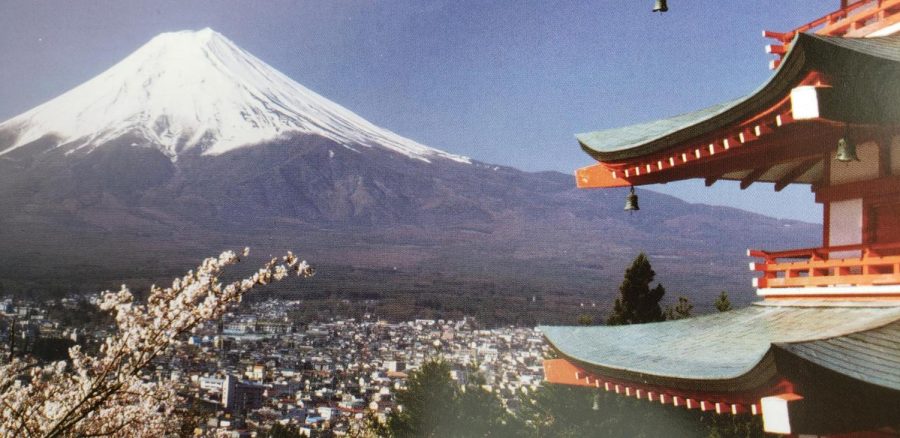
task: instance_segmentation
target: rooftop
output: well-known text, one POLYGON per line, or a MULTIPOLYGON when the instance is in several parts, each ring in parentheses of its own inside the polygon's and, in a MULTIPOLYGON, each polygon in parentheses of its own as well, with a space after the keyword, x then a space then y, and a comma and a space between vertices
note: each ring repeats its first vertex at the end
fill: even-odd
MULTIPOLYGON (((584 150, 599 161, 613 161, 629 159, 661 151, 714 131, 724 129, 772 106, 787 95, 808 72, 813 71, 862 80, 873 77, 879 80, 897 76, 876 70, 885 65, 900 63, 900 35, 871 38, 847 38, 823 36, 812 34, 798 34, 784 60, 772 78, 765 84, 747 96, 669 118, 635 125, 575 135, 584 150), (878 75, 866 75, 864 67, 878 71, 878 75)), ((887 116, 897 116, 895 111, 887 116)))
MULTIPOLYGON (((578 365, 607 376, 648 384, 665 385, 676 388, 702 388, 712 391, 736 391, 756 387, 770 380, 776 373, 770 350, 777 347, 831 367, 856 370, 857 374, 900 389, 900 376, 882 377, 880 369, 858 368, 853 358, 859 356, 853 347, 866 342, 876 346, 877 341, 900 330, 900 305, 890 302, 877 303, 842 303, 791 305, 771 305, 760 303, 739 310, 667 322, 621 326, 543 326, 538 328, 558 352, 578 365), (826 359, 823 354, 837 351, 837 359, 826 359), (882 337, 877 330, 891 331, 882 337)), ((883 362, 900 370, 900 344, 887 342, 882 348, 883 362)))

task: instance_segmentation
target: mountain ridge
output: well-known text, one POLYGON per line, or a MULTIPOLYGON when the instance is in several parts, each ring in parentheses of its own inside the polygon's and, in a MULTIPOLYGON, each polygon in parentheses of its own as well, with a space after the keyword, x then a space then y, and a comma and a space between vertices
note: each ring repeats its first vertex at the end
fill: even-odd
MULTIPOLYGON (((77 139, 47 128, 24 136, 14 128, 41 111, 65 119, 78 102, 54 109, 53 100, 0 125, 0 236, 0 261, 0 287, 34 295, 57 289, 61 293, 164 281, 204 257, 222 250, 249 246, 262 256, 292 248, 320 268, 316 279, 297 287, 307 297, 361 299, 376 297, 395 311, 401 305, 443 314, 483 312, 523 323, 562 321, 588 299, 603 305, 611 303, 625 266, 641 251, 649 253, 658 277, 673 295, 688 295, 701 308, 725 288, 738 304, 753 300, 745 248, 781 249, 814 245, 821 232, 820 226, 770 218, 730 208, 693 205, 666 195, 640 190, 642 211, 632 215, 622 211, 625 190, 576 190, 572 176, 554 172, 527 172, 471 160, 421 145, 404 149, 407 139, 386 145, 376 142, 386 130, 362 122, 340 125, 340 136, 322 130, 288 131, 273 137, 254 137, 251 147, 243 145, 217 150, 160 144, 139 130, 125 129, 110 136, 101 133, 73 134, 77 139)), ((195 86, 181 99, 228 99, 195 86)), ((101 81, 100 101, 122 88, 113 81, 101 81)), ((167 100, 165 93, 137 106, 138 115, 167 100)), ((91 113, 101 128, 119 112, 91 113)))

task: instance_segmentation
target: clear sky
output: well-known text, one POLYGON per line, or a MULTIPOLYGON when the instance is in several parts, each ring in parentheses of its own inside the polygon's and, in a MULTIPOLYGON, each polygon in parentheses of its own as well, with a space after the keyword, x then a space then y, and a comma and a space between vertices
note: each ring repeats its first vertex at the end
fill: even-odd
MULTIPOLYGON (((593 161, 579 149, 573 134, 668 117, 747 94, 771 77, 761 29, 786 31, 837 8, 839 1, 774 1, 670 0, 667 14, 651 14, 653 0, 601 1, 400 0, 228 1, 195 0, 189 1, 82 1, 4 0, 0 10, 0 116, 2 121, 56 96, 105 70, 160 32, 211 27, 297 81, 379 125, 420 142, 487 162, 513 166, 525 170, 556 170, 568 173, 593 161)), ((758 184, 742 192, 732 183, 719 183, 708 189, 699 181, 649 187, 690 201, 747 207, 772 216, 821 222, 821 212, 807 186, 790 187, 776 196, 769 184, 758 184)))

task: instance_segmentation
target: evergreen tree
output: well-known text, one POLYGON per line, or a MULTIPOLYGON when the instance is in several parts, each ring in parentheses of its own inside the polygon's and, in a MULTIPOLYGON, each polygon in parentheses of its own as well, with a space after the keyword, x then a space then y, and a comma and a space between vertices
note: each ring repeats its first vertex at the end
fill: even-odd
POLYGON ((688 298, 683 296, 679 296, 677 304, 674 306, 668 306, 664 312, 666 320, 676 320, 690 317, 694 306, 690 302, 688 298))
POLYGON ((407 389, 397 393, 397 402, 402 406, 402 410, 392 414, 388 420, 388 427, 392 437, 421 437, 444 436, 442 432, 453 426, 454 421, 457 417, 456 408, 457 389, 450 377, 450 367, 443 361, 431 361, 426 363, 418 370, 411 373, 407 382, 407 389))
POLYGON ((503 406, 498 397, 481 386, 484 382, 483 376, 476 375, 471 385, 465 385, 465 390, 459 394, 456 427, 450 436, 467 437, 511 437, 522 436, 525 431, 524 425, 509 413, 503 406))
POLYGON ((714 303, 715 308, 720 312, 728 311, 733 309, 729 299, 726 291, 722 291, 721 293, 714 303))
POLYGON ((607 320, 608 325, 619 325, 663 321, 665 317, 659 303, 665 293, 665 289, 660 283, 651 289, 649 284, 654 281, 655 274, 645 253, 640 253, 626 271, 623 281, 619 288, 620 296, 615 300, 613 312, 607 320))
POLYGON ((390 435, 388 427, 380 421, 375 411, 367 410, 362 421, 358 426, 351 428, 348 434, 348 438, 382 438, 390 435))
POLYGON ((564 437, 603 436, 608 431, 602 426, 608 417, 592 410, 594 392, 583 388, 565 385, 551 384, 544 383, 535 391, 524 397, 520 414, 533 428, 532 436, 539 437, 564 437))
POLYGON ((520 436, 525 432, 524 426, 506 410, 496 396, 482 387, 484 380, 479 374, 472 372, 470 384, 461 389, 450 379, 450 367, 443 361, 432 361, 423 365, 421 369, 410 374, 406 389, 397 393, 397 402, 402 406, 402 410, 394 411, 388 419, 386 429, 381 433, 393 437, 497 437, 520 436))
POLYGON ((720 415, 713 412, 706 412, 701 414, 700 420, 706 428, 706 434, 707 438, 763 438, 767 436, 764 431, 761 417, 746 413, 737 415, 720 415))
POLYGON ((529 435, 536 438, 553 437, 668 437, 695 437, 705 435, 707 426, 700 422, 700 412, 640 400, 590 388, 544 383, 537 390, 523 397, 520 415, 532 428, 529 435))
POLYGON ((293 425, 283 425, 279 423, 275 423, 264 437, 269 438, 300 438, 304 435, 301 435, 297 427, 293 425))
POLYGON ((578 325, 585 326, 589 326, 593 325, 593 317, 589 314, 584 313, 578 316, 577 321, 578 325))

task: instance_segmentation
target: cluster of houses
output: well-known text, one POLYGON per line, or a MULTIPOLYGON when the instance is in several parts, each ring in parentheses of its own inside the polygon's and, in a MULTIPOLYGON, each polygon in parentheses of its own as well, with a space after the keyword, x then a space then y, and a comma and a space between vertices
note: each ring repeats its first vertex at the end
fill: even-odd
POLYGON ((472 321, 418 320, 395 324, 374 320, 340 320, 295 326, 286 321, 283 312, 302 303, 257 304, 240 314, 228 315, 218 327, 209 327, 188 340, 189 345, 159 363, 159 372, 164 379, 166 373, 186 399, 197 403, 205 420, 196 425, 198 434, 244 436, 268 429, 275 423, 292 426, 305 436, 344 435, 361 426, 367 418, 383 422, 397 409, 395 393, 405 389, 408 375, 429 360, 441 359, 451 365, 451 379, 465 385, 476 372, 486 389, 494 393, 509 410, 517 410, 521 396, 537 388, 542 379, 542 361, 546 348, 540 333, 528 328, 477 329, 472 321))
MULTIPOLYGON (((546 347, 541 334, 531 328, 512 327, 488 329, 479 328, 475 320, 417 320, 394 324, 372 318, 335 320, 309 324, 295 324, 290 316, 293 310, 303 309, 300 301, 268 301, 248 305, 216 322, 204 326, 168 355, 159 359, 151 373, 153 378, 169 382, 175 387, 196 422, 193 426, 200 436, 258 436, 278 423, 295 428, 306 436, 341 436, 361 427, 365 420, 386 421, 389 415, 397 410, 396 394, 405 388, 409 374, 428 361, 439 359, 450 365, 452 379, 461 385, 476 381, 494 394, 511 411, 518 409, 521 397, 537 388, 543 377, 542 363, 546 347)), ((2 308, 5 320, 38 327, 30 336, 82 336, 81 343, 105 336, 107 328, 95 333, 64 326, 50 317, 43 305, 5 301, 2 308)))

